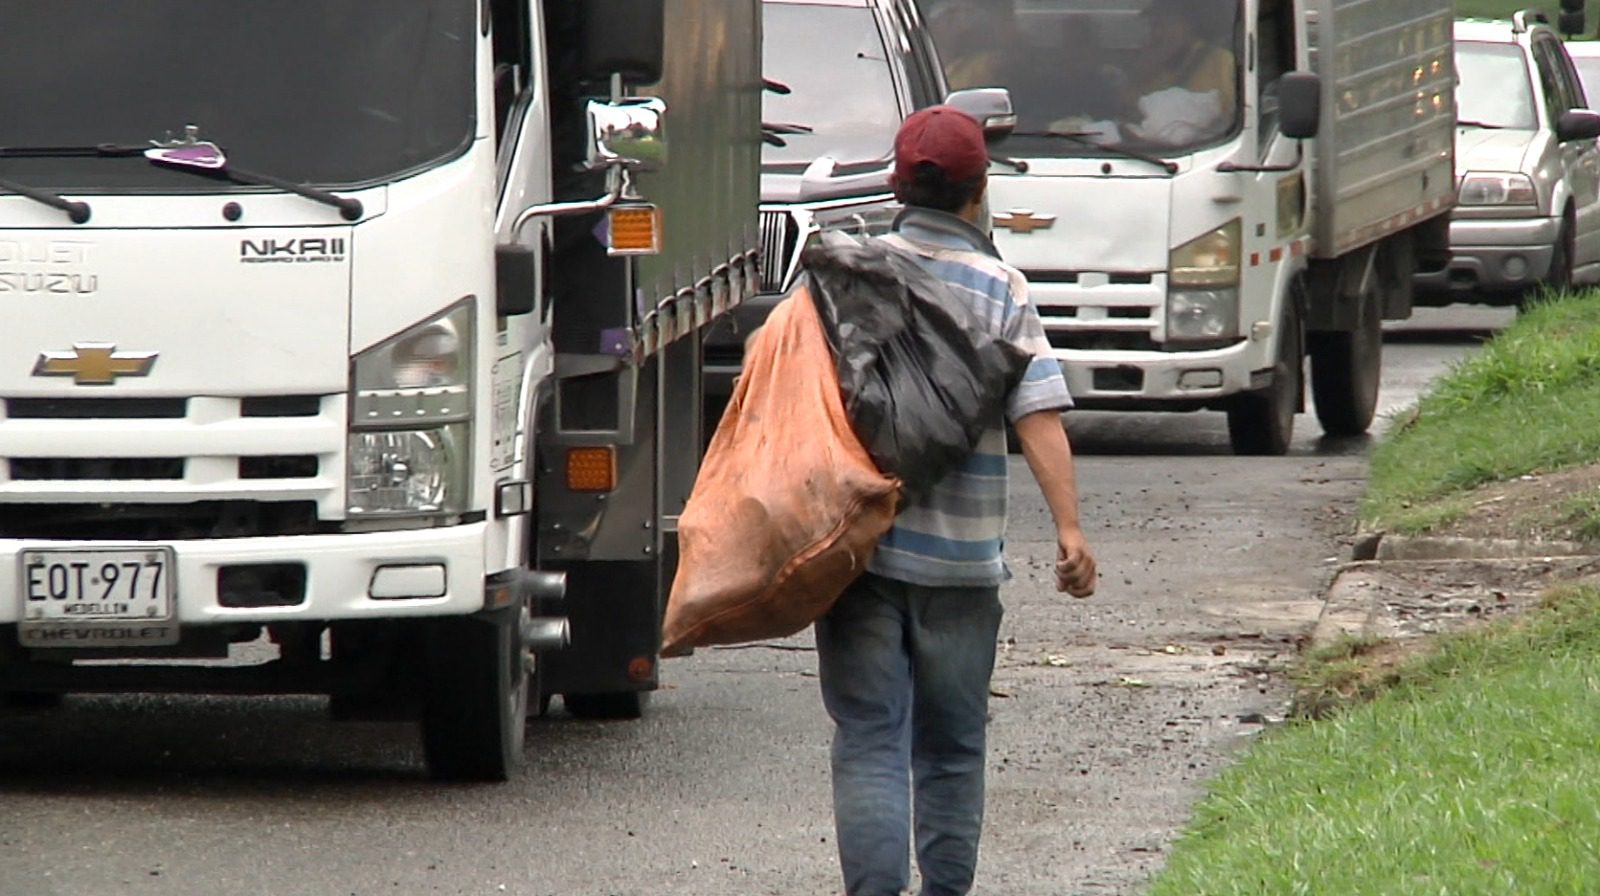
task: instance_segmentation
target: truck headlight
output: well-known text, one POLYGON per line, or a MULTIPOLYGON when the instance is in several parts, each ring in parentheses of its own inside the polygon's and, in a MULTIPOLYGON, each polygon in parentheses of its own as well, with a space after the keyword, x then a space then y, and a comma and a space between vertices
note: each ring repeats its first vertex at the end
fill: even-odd
POLYGON ((1239 333, 1239 294, 1242 223, 1235 219, 1173 250, 1169 257, 1169 285, 1166 314, 1168 342, 1236 339, 1239 333))
POLYGON ((361 353, 353 358, 347 506, 350 516, 439 514, 465 511, 471 433, 474 302, 469 298, 361 353))
POLYGON ((381 514, 430 514, 462 512, 461 497, 467 492, 463 481, 466 468, 466 424, 455 424, 438 428, 355 432, 351 433, 347 507, 352 518, 381 514))
POLYGON ((1167 336, 1169 341, 1203 341, 1232 339, 1237 337, 1239 329, 1238 290, 1231 288, 1210 290, 1174 290, 1169 293, 1167 311, 1167 336))
POLYGON ((1460 204, 1468 206, 1537 205, 1537 194, 1532 179, 1523 174, 1510 172, 1469 172, 1462 178, 1458 193, 1460 204))

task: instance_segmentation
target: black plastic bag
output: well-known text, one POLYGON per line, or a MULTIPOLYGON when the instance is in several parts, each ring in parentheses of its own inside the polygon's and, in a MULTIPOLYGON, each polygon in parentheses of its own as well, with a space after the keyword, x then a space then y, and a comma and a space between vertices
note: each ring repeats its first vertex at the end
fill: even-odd
POLYGON ((909 494, 923 494, 971 454, 986 429, 1000 425, 999 413, 1031 361, 1031 355, 990 333, 966 302, 906 253, 877 239, 862 240, 831 234, 824 244, 805 251, 802 261, 834 355, 846 409, 856 433, 881 471, 898 477, 909 494))

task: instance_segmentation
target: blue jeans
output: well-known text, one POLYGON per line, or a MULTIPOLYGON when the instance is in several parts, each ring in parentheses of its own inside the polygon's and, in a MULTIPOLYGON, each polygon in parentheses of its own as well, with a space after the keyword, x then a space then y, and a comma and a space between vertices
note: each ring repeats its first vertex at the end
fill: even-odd
POLYGON ((908 887, 914 793, 915 842, 923 896, 962 896, 973 884, 984 808, 985 735, 989 691, 1002 612, 996 587, 956 588, 920 587, 868 574, 856 581, 816 626, 822 697, 836 727, 832 749, 833 793, 838 849, 848 896, 897 896, 908 887))

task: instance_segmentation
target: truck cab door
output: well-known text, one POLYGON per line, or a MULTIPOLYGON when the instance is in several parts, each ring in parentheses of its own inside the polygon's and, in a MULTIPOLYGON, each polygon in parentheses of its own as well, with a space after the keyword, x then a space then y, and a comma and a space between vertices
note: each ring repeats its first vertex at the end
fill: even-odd
MULTIPOLYGON (((515 291, 529 312, 498 315, 493 341, 492 385, 494 400, 491 459, 492 475, 498 480, 532 480, 530 451, 540 382, 553 368, 554 360, 549 338, 548 276, 543 263, 550 237, 549 219, 535 219, 513 234, 512 223, 526 206, 550 202, 552 195, 545 42, 538 0, 493 0, 487 4, 494 56, 489 64, 497 150, 496 211, 495 226, 498 246, 515 242, 532 250, 534 263, 501 271, 500 289, 515 291)), ((527 566, 527 546, 531 539, 530 515, 510 517, 506 565, 527 566)))

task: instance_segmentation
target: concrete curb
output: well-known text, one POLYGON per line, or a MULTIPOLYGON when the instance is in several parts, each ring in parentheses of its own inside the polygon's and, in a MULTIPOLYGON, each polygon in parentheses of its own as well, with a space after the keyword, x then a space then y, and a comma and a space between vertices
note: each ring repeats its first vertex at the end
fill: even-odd
POLYGON ((1322 608, 1310 638, 1313 647, 1328 645, 1344 637, 1396 640, 1430 635, 1535 605, 1546 589, 1563 582, 1600 581, 1600 554, 1549 554, 1552 543, 1538 543, 1539 552, 1524 556, 1426 556, 1465 553, 1473 547, 1484 553, 1504 553, 1518 542, 1491 542, 1457 539, 1457 543, 1409 545, 1395 553, 1408 558, 1355 561, 1339 567, 1325 593, 1322 608))
POLYGON ((1406 536, 1372 532, 1358 539, 1352 549, 1352 560, 1357 561, 1420 561, 1509 559, 1600 556, 1600 546, 1570 541, 1532 541, 1512 539, 1484 539, 1440 536, 1406 536))

